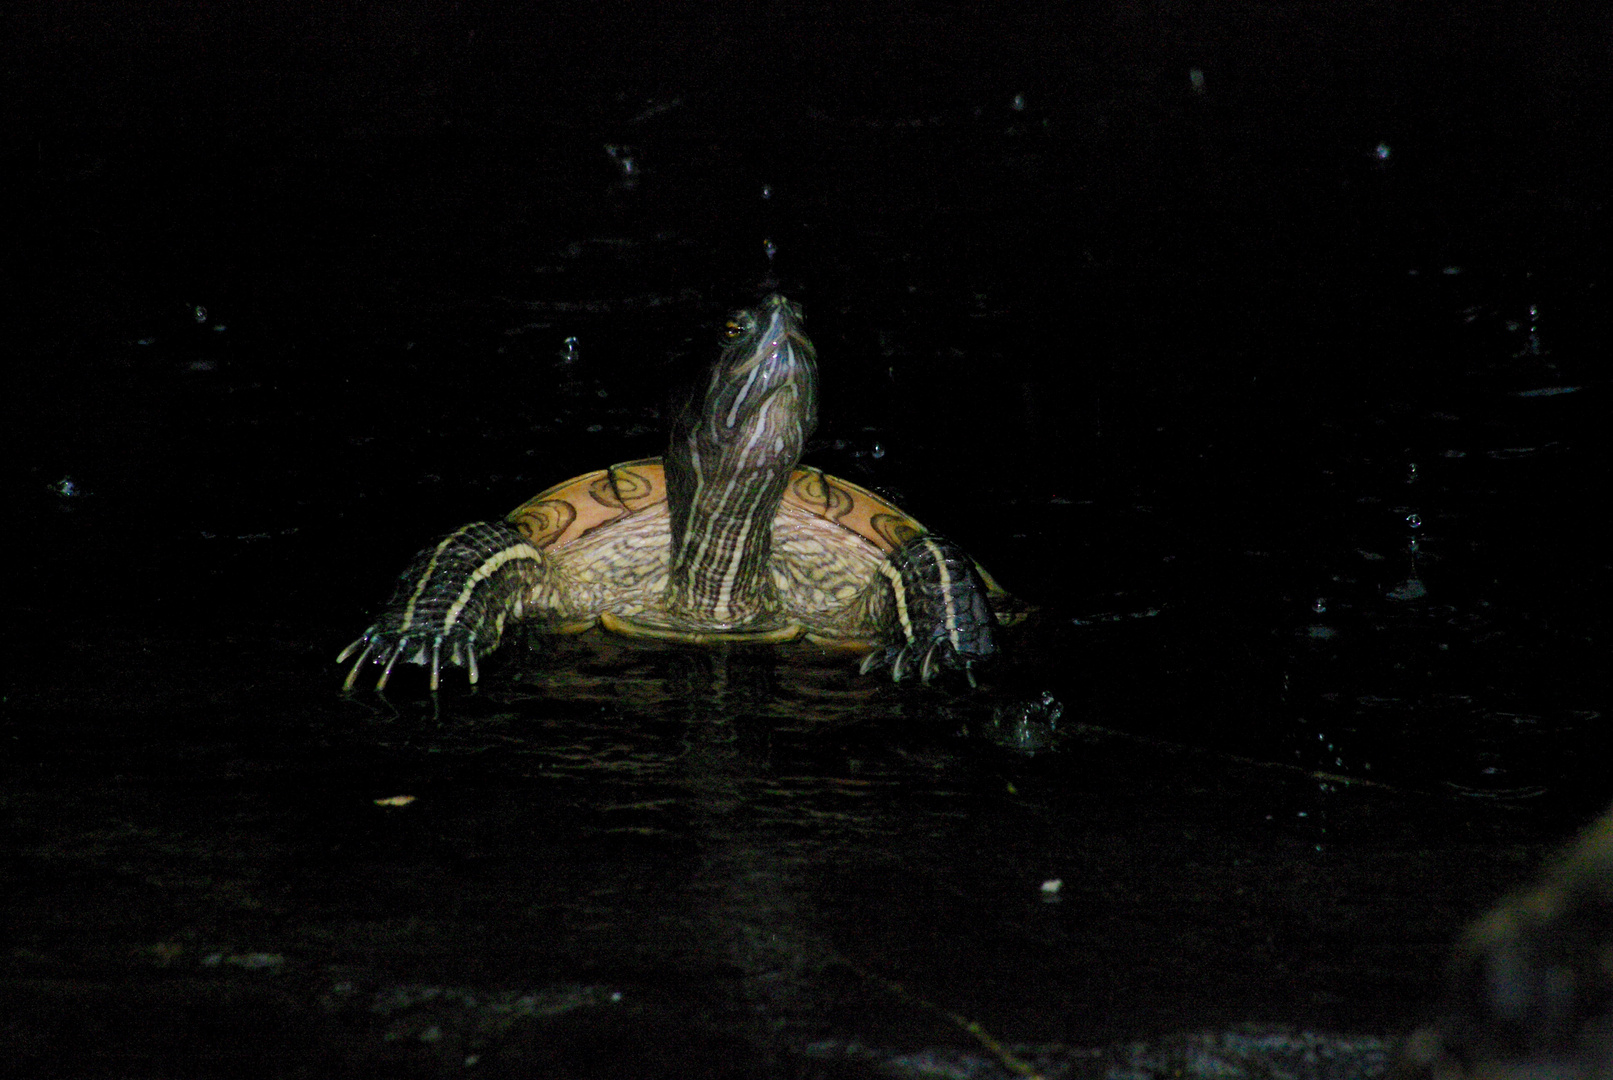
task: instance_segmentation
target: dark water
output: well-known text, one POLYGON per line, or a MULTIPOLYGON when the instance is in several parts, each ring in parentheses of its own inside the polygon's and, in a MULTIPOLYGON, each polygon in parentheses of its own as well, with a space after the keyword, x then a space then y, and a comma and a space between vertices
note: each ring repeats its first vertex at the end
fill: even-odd
POLYGON ((1386 1043, 1427 1014, 1452 936, 1613 795, 1605 768, 1607 423, 1608 23, 1597 7, 1088 5, 995 12, 936 4, 725 6, 678 16, 615 6, 584 18, 478 4, 263 5, 205 8, 20 5, 6 49, 5 188, 13 212, 9 501, 15 511, 3 734, 4 1043, 31 1075, 958 1076, 1148 1074, 1307 1058, 1309 1075, 1381 1071, 1386 1043), (769 281, 805 303, 826 389, 813 463, 891 494, 1041 609, 975 694, 896 690, 810 649, 703 652, 588 639, 507 648, 472 695, 457 681, 433 702, 417 674, 345 700, 332 661, 422 542, 578 472, 657 452, 670 390, 709 355, 720 315, 769 281))

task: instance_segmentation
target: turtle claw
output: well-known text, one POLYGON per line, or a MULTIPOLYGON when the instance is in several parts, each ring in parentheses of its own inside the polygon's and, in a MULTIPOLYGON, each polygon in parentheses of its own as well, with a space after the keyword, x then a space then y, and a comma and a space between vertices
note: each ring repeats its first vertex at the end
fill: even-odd
POLYGON ((962 655, 955 651, 945 639, 936 639, 924 653, 920 668, 920 679, 922 684, 927 686, 947 669, 961 670, 971 689, 978 689, 978 684, 974 669, 976 657, 962 655))
POLYGON ((401 640, 388 657, 382 673, 378 680, 375 688, 377 692, 383 691, 389 681, 396 663, 405 648, 406 642, 401 640))
POLYGON ((378 693, 385 690, 399 664, 419 664, 430 668, 429 687, 434 694, 441 688, 444 664, 467 667, 471 684, 478 683, 480 675, 478 650, 473 640, 461 640, 458 634, 436 635, 426 639, 417 632, 413 635, 401 634, 374 626, 339 655, 338 662, 343 662, 357 654, 343 684, 343 693, 353 692, 366 668, 377 667, 381 669, 374 688, 378 693))
POLYGON ((901 684, 916 672, 920 684, 927 687, 944 678, 948 671, 960 671, 972 689, 977 688, 978 683, 974 668, 977 661, 984 658, 982 654, 959 653, 945 637, 937 637, 926 643, 911 641, 876 649, 865 656, 858 671, 864 675, 888 666, 892 682, 901 684))
MULTIPOLYGON (((336 658, 335 662, 339 664, 343 663, 363 646, 367 655, 368 651, 371 646, 369 637, 370 631, 368 630, 363 635, 345 647, 336 658)), ((359 657, 361 663, 363 657, 359 657)))
POLYGON ((350 693, 357 682, 359 672, 374 648, 374 642, 369 640, 368 633, 355 641, 345 648, 337 658, 337 664, 345 662, 360 646, 364 646, 363 650, 357 658, 343 683, 343 693, 350 693))

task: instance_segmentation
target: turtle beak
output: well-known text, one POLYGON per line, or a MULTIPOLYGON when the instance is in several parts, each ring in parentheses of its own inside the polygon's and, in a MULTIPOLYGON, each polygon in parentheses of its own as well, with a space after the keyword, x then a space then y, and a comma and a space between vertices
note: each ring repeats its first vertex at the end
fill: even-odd
POLYGON ((764 356, 771 356, 777 366, 793 371, 804 362, 811 362, 814 358, 814 350, 804 332, 801 308, 781 295, 775 293, 763 303, 762 308, 769 321, 758 352, 764 356))

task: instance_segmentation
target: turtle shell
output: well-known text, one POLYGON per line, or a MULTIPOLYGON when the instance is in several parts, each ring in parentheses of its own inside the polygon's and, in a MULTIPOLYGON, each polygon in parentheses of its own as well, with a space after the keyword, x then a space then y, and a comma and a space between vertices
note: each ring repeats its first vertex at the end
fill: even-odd
MULTIPOLYGON (((775 575, 787 609, 810 607, 809 588, 857 588, 864 586, 873 574, 866 567, 914 538, 929 533, 923 525, 879 495, 863 487, 806 465, 792 471, 774 526, 775 536, 809 530, 816 542, 789 556, 793 561, 788 574, 775 575)), ((661 457, 652 457, 613 465, 554 485, 516 508, 505 518, 537 548, 563 556, 564 550, 613 528, 625 530, 631 520, 664 512, 667 497, 666 476, 661 457)), ((780 634, 692 633, 673 627, 656 627, 636 622, 606 619, 608 628, 622 633, 686 640, 784 640, 780 634)), ((977 570, 1000 621, 1017 622, 1024 610, 977 562, 977 570)), ((812 640, 861 648, 872 647, 871 641, 808 633, 812 640)), ((585 629, 593 619, 550 629, 585 629)))

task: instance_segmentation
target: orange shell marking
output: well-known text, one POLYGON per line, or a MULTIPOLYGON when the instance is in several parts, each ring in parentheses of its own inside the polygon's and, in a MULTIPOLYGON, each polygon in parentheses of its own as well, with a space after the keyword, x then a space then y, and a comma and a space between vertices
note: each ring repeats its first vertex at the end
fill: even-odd
MULTIPOLYGON (((914 538, 929 533, 927 528, 880 496, 858 485, 808 466, 801 466, 793 473, 783 501, 783 512, 802 511, 833 522, 862 537, 884 552, 892 552, 914 538)), ((977 561, 974 566, 987 589, 988 597, 1000 621, 1008 625, 1021 621, 1029 609, 1013 598, 977 561)))
POLYGON ((567 480, 540 493, 507 515, 506 521, 518 528, 539 549, 570 543, 595 529, 666 499, 664 471, 659 457, 619 464, 567 480))
POLYGON ((871 491, 807 465, 794 470, 784 497, 784 505, 833 522, 867 540, 884 552, 892 552, 913 538, 928 532, 925 527, 871 491))

